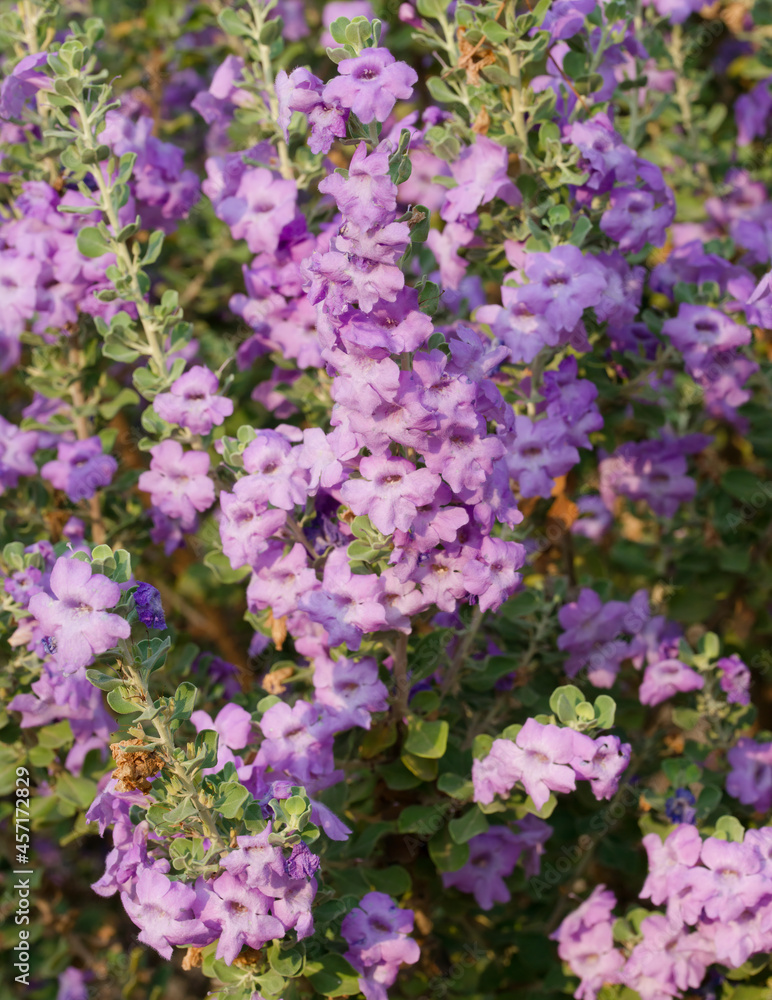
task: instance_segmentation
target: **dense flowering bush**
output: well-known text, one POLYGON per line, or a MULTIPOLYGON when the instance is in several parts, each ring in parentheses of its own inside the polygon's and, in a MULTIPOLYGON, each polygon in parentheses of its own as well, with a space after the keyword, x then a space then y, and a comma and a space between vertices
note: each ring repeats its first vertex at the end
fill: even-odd
POLYGON ((3 980, 7 995, 52 1000, 225 997, 241 1000, 326 997, 559 1000, 770 1000, 772 993, 771 507, 767 463, 772 456, 772 153, 772 7, 767 0, 509 0, 505 2, 224 0, 20 0, 0 14, 0 369, 3 385, 0 425, 0 750, 5 867, 3 980))

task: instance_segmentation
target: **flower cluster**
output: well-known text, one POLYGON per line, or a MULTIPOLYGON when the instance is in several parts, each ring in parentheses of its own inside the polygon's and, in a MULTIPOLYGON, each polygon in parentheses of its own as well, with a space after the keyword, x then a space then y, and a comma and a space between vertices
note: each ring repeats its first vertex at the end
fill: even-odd
POLYGON ((641 921, 639 939, 627 955, 616 947, 612 931, 615 896, 600 885, 561 925, 555 935, 560 956, 582 981, 574 994, 577 1000, 595 1000, 603 983, 622 983, 645 1000, 663 997, 680 997, 702 985, 708 967, 716 963, 736 970, 752 955, 770 950, 770 907, 772 903, 770 860, 772 829, 768 827, 747 831, 741 843, 708 836, 704 841, 693 825, 679 825, 663 840, 655 833, 642 838, 649 858, 649 873, 640 895, 655 905, 666 904, 666 913, 654 913, 641 921))
POLYGON ((472 773, 476 801, 489 805, 497 794, 506 799, 519 781, 538 811, 545 805, 552 791, 567 792, 575 790, 577 779, 589 781, 596 799, 610 799, 616 791, 620 777, 629 764, 631 747, 614 736, 603 736, 594 740, 584 733, 528 719, 513 739, 495 739, 487 756, 474 762, 472 773))

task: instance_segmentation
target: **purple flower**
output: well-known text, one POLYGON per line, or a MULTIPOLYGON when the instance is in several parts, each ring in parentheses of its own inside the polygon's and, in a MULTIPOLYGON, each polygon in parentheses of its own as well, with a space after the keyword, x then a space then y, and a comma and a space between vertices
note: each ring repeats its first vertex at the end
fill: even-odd
POLYGON ((208 124, 215 123, 228 126, 236 105, 242 103, 244 98, 248 96, 246 91, 236 86, 242 76, 245 60, 229 54, 215 72, 208 90, 198 92, 189 105, 200 114, 208 124))
POLYGON ((313 682, 317 702, 325 707, 331 718, 331 724, 335 731, 343 731, 356 725, 369 730, 371 723, 371 713, 387 710, 388 690, 378 676, 378 665, 374 658, 366 657, 356 661, 343 657, 333 660, 325 656, 314 660, 313 682))
POLYGON ((604 233, 619 244, 619 249, 624 253, 637 253, 647 245, 662 246, 665 241, 667 228, 673 220, 675 211, 672 193, 667 188, 663 193, 663 202, 658 205, 656 196, 652 191, 632 188, 617 188, 612 191, 609 197, 609 207, 601 218, 600 227, 604 233))
POLYGON ((490 910, 496 903, 507 903, 512 897, 503 879, 511 874, 523 850, 522 840, 506 826, 494 826, 487 831, 472 838, 469 842, 469 857, 464 866, 454 872, 446 872, 441 875, 444 888, 455 887, 461 891, 473 894, 478 905, 482 910, 490 910))
POLYGON ((594 1000, 601 987, 606 983, 620 982, 620 974, 625 961, 622 953, 614 947, 613 928, 614 918, 612 912, 616 902, 614 895, 601 884, 595 887, 591 895, 567 917, 550 937, 558 942, 558 954, 563 961, 567 962, 572 972, 580 978, 580 985, 573 996, 579 1000, 594 1000))
POLYGON ((736 843, 709 837, 703 842, 700 859, 705 868, 698 869, 702 891, 706 894, 704 905, 705 915, 711 919, 719 919, 727 922, 737 918, 745 909, 754 907, 768 888, 763 878, 759 877, 762 867, 762 860, 751 844, 736 843))
POLYGON ((29 609, 47 635, 56 641, 55 660, 67 674, 89 665, 94 657, 115 647, 119 639, 127 639, 130 635, 130 626, 124 618, 106 611, 117 604, 121 596, 120 587, 102 574, 92 575, 91 566, 79 559, 59 557, 51 573, 50 585, 54 598, 45 593, 35 594, 30 600, 29 609))
POLYGON ((637 991, 642 998, 673 997, 681 995, 680 990, 695 989, 701 985, 708 967, 716 960, 715 950, 707 939, 699 933, 691 933, 679 923, 662 914, 655 914, 643 920, 640 927, 644 939, 635 946, 626 963, 621 979, 630 988, 637 991))
POLYGON ((757 743, 750 739, 742 738, 726 754, 731 768, 726 780, 726 789, 729 794, 744 804, 753 806, 756 811, 767 813, 772 807, 772 743, 757 743))
POLYGON ((320 867, 320 858, 311 852, 308 847, 304 842, 300 842, 293 847, 289 858, 285 860, 285 869, 290 878, 295 879, 307 878, 313 875, 320 867))
POLYGON ((696 818, 695 797, 689 789, 683 788, 677 788, 674 795, 670 797, 666 800, 665 807, 665 813, 669 821, 674 824, 686 823, 687 824, 693 824, 696 818))
MULTIPOLYGON (((737 99, 734 109, 738 134, 738 145, 743 146, 750 144, 755 138, 765 136, 769 125, 769 116, 772 109, 772 90, 769 86, 772 82, 772 77, 768 77, 756 84, 750 92, 742 95, 737 99)), ((698 0, 680 0, 684 7, 689 13, 698 0)), ((679 0, 660 0, 660 2, 676 4, 679 0)), ((684 17, 677 20, 685 20, 684 17)))
POLYGON ((349 112, 337 102, 325 100, 322 93, 324 85, 322 81, 304 67, 296 69, 288 76, 285 70, 280 70, 276 77, 276 88, 279 105, 278 123, 284 132, 285 140, 289 139, 288 129, 293 111, 301 112, 307 116, 312 131, 307 142, 312 153, 328 153, 335 139, 345 137, 349 112))
POLYGON ((475 790, 475 801, 489 804, 497 793, 506 798, 516 782, 520 781, 537 809, 541 809, 547 801, 551 791, 569 792, 574 790, 576 778, 571 763, 575 756, 574 741, 575 734, 572 730, 538 723, 535 719, 528 719, 513 742, 506 739, 496 739, 488 756, 483 760, 474 761, 472 774, 475 790))
MULTIPOLYGON (((248 746, 252 739, 252 718, 249 712, 237 704, 231 703, 225 705, 220 711, 214 721, 205 711, 199 710, 192 713, 191 721, 196 727, 198 732, 210 729, 217 732, 221 744, 233 750, 239 750, 248 746)), ((211 674, 211 663, 209 670, 211 674)))
POLYGON ((201 936, 201 922, 193 916, 193 908, 196 902, 196 893, 193 887, 178 881, 173 881, 159 871, 146 868, 139 874, 130 894, 122 892, 122 900, 127 913, 135 924, 140 927, 139 940, 155 949, 166 959, 171 958, 173 945, 194 944, 201 936))
POLYGON ((545 30, 549 31, 553 41, 567 39, 579 33, 584 28, 585 16, 593 12, 596 6, 596 0, 556 0, 548 10, 541 27, 545 30))
POLYGON ((476 220, 476 211, 483 204, 498 198, 510 204, 517 204, 522 198, 508 174, 508 153, 504 147, 483 135, 477 135, 474 144, 466 148, 457 160, 451 164, 451 173, 458 185, 447 192, 440 216, 449 223, 470 218, 476 220))
POLYGON ((611 189, 614 184, 633 184, 636 179, 636 159, 635 152, 625 144, 614 128, 608 116, 604 113, 599 113, 587 121, 578 121, 570 125, 565 131, 566 140, 579 149, 582 155, 579 167, 590 175, 584 186, 593 191, 604 192, 611 189))
POLYGON ((719 659, 715 665, 720 674, 720 686, 727 696, 727 702, 733 704, 750 705, 750 686, 751 678, 750 671, 736 653, 731 656, 719 659))
MULTIPOLYGON (((558 619, 564 631, 558 638, 558 649, 569 651, 570 655, 565 665, 566 674, 572 677, 589 664, 597 671, 604 666, 604 661, 615 656, 617 648, 608 648, 608 644, 622 632, 629 606, 623 602, 611 601, 604 604, 597 593, 584 587, 580 592, 576 601, 565 605, 558 611, 558 619)), ((619 652, 627 653, 627 646, 619 652)))
POLYGON ((100 437, 93 437, 85 440, 73 442, 61 441, 58 446, 57 459, 46 463, 41 469, 41 475, 50 481, 55 488, 64 491, 72 502, 93 497, 99 488, 109 485, 118 467, 117 461, 111 456, 103 454, 100 437))
POLYGON ((659 441, 627 442, 618 447, 615 453, 599 463, 601 497, 609 510, 613 510, 616 495, 626 496, 632 500, 645 500, 655 514, 665 517, 673 517, 681 504, 693 498, 696 491, 696 483, 687 473, 686 453, 700 450, 709 439, 700 435, 693 442, 691 434, 688 438, 659 441))
POLYGON ((285 556, 282 546, 276 546, 259 556, 257 573, 252 576, 247 592, 248 607, 253 612, 271 607, 274 618, 285 616, 297 610, 300 599, 309 591, 319 586, 315 571, 308 566, 308 558, 304 546, 297 542, 285 556))
POLYGON ((331 173, 320 182, 319 190, 334 197, 338 207, 345 217, 353 222, 362 230, 368 230, 378 226, 384 226, 393 221, 396 210, 396 187, 389 175, 389 144, 384 142, 368 156, 366 144, 362 141, 355 151, 350 162, 346 180, 339 173, 331 173))
POLYGON ((259 952, 269 941, 284 937, 284 928, 281 922, 269 913, 271 901, 259 888, 245 884, 228 871, 210 883, 200 880, 197 884, 197 918, 211 931, 210 938, 219 933, 216 957, 231 965, 245 944, 259 952))
POLYGON ((440 477, 424 468, 416 469, 413 463, 404 459, 381 456, 371 456, 360 459, 359 469, 362 479, 348 479, 341 488, 341 497, 357 515, 366 515, 377 529, 388 536, 396 529, 408 531, 419 507, 430 504, 441 483, 440 477))
POLYGON ((93 976, 92 971, 84 971, 69 965, 58 977, 58 989, 55 1000, 89 1000, 89 991, 88 982, 93 976))
POLYGON ((418 944, 408 936, 413 930, 414 917, 412 910, 399 908, 391 897, 381 892, 370 892, 363 897, 359 906, 348 913, 341 924, 341 934, 350 947, 344 955, 360 974, 359 985, 367 1000, 387 1000, 386 988, 394 982, 401 964, 412 964, 419 960, 420 952, 418 944))
POLYGON ((50 83, 49 77, 39 70, 47 64, 47 54, 43 52, 29 54, 20 60, 9 75, 5 77, 0 88, 0 119, 19 119, 25 104, 34 97, 39 89, 48 87, 50 83))
POLYGON ((257 761, 261 767, 270 766, 279 778, 281 773, 308 787, 324 787, 336 779, 340 772, 335 772, 332 750, 332 738, 327 722, 318 705, 300 699, 291 707, 283 702, 272 705, 264 714, 259 724, 265 738, 260 746, 257 761))
POLYGON ((562 419, 553 417, 533 421, 526 416, 519 415, 514 418, 514 428, 504 439, 507 445, 505 459, 510 476, 517 480, 520 493, 525 498, 537 496, 549 497, 552 492, 555 477, 566 474, 579 460, 579 454, 576 448, 566 440, 566 426, 562 419))
POLYGON ((576 327, 582 317, 583 310, 597 304, 606 285, 603 267, 598 261, 571 245, 563 245, 546 252, 531 253, 526 257, 525 273, 530 282, 519 290, 519 300, 527 306, 532 313, 542 315, 557 329, 571 331, 576 327))
POLYGON ((300 607, 307 612, 310 618, 324 626, 328 633, 330 646, 335 646, 344 643, 352 650, 358 650, 364 635, 388 627, 385 610, 380 600, 383 590, 383 582, 374 574, 352 574, 345 549, 337 549, 328 556, 324 571, 322 587, 306 594, 301 601, 300 607))
POLYGON ((140 582, 133 596, 139 620, 149 628, 158 629, 167 629, 160 593, 155 587, 147 583, 140 582))
POLYGON ((674 876, 683 869, 691 869, 699 860, 702 844, 700 835, 695 826, 683 823, 668 835, 664 843, 658 834, 646 834, 642 842, 648 856, 649 872, 640 894, 641 899, 650 899, 654 905, 661 905, 675 889, 674 876))
POLYGON ((235 570, 245 565, 256 566, 260 555, 268 548, 269 539, 280 534, 287 520, 287 511, 267 507, 266 503, 249 499, 241 501, 236 495, 222 491, 219 496, 220 512, 219 527, 223 550, 235 570))
POLYGON ((275 431, 265 430, 259 432, 254 440, 248 445, 243 454, 244 468, 248 474, 237 481, 234 487, 235 496, 242 502, 268 503, 285 511, 292 511, 296 504, 304 505, 308 494, 308 475, 305 469, 300 468, 297 463, 297 456, 287 438, 275 431))
POLYGON ((656 705, 672 697, 679 692, 686 692, 701 689, 704 685, 704 678, 698 673, 677 659, 665 659, 652 664, 646 667, 642 683, 639 690, 639 697, 642 704, 647 705, 656 705))
POLYGON ((184 452, 180 443, 172 440, 166 440, 150 449, 151 459, 150 470, 142 473, 137 484, 141 490, 150 492, 153 504, 169 517, 180 519, 183 529, 189 529, 195 523, 196 511, 202 512, 210 507, 215 499, 214 484, 207 474, 210 463, 209 455, 203 451, 191 450, 184 452))
POLYGON ((393 55, 385 48, 369 48, 356 57, 344 59, 338 65, 338 76, 325 86, 322 96, 326 103, 337 103, 344 108, 349 109, 366 125, 374 120, 382 122, 389 116, 397 100, 409 100, 412 94, 412 87, 418 81, 417 73, 405 63, 396 61, 393 55))
POLYGON ((38 447, 39 439, 38 431, 21 431, 18 426, 11 423, 0 416, 0 495, 7 489, 17 487, 20 475, 36 475, 37 469, 33 456, 38 447))
POLYGON ((443 427, 443 433, 430 436, 428 451, 423 455, 429 470, 440 475, 456 494, 465 489, 475 491, 485 483, 487 476, 493 472, 493 463, 504 455, 504 445, 500 440, 486 433, 485 421, 479 416, 475 426, 453 422, 443 427))
POLYGON ((216 202, 215 210, 218 217, 228 224, 235 239, 245 239, 248 247, 253 253, 274 253, 278 247, 282 230, 292 222, 296 211, 297 188, 294 181, 285 180, 275 177, 266 167, 247 168, 242 175, 234 192, 216 202))
MULTIPOLYGON (((26 256, 22 256, 13 250, 2 250, 0 254, 0 285, 3 289, 3 329, 10 334, 21 334, 27 321, 33 317, 37 307, 38 287, 42 266, 41 262, 26 256)), ((30 246, 30 250, 37 249, 30 246)))
POLYGON ((270 843, 269 838, 272 832, 272 826, 270 822, 261 833, 256 835, 241 835, 236 838, 237 849, 231 851, 222 859, 221 864, 231 876, 247 888, 256 890, 258 898, 265 896, 276 897, 281 895, 286 885, 287 879, 281 847, 270 843))
POLYGON ((182 375, 172 384, 170 392, 157 395, 153 403, 154 409, 163 420, 185 427, 194 434, 207 434, 215 426, 219 426, 233 411, 233 402, 228 398, 215 395, 218 387, 217 377, 205 366, 195 366, 182 375))
POLYGON ((620 738, 612 735, 599 737, 594 741, 577 733, 575 740, 576 755, 570 763, 578 778, 590 781, 594 797, 599 800, 611 799, 617 790, 620 777, 628 767, 632 748, 630 744, 622 744, 620 738))
POLYGON ((477 595, 480 611, 496 610, 516 590, 522 579, 521 575, 516 571, 524 565, 526 552, 523 545, 489 536, 484 538, 475 559, 471 559, 465 564, 462 575, 465 587, 469 593, 477 595))
POLYGON ((717 348, 726 349, 742 346, 750 342, 750 330, 746 327, 739 325, 719 310, 704 306, 681 303, 679 307, 678 316, 667 320, 663 325, 662 333, 671 340, 675 347, 688 357, 694 355, 698 357, 708 350, 717 348))
POLYGON ((603 420, 595 403, 598 393, 596 386, 588 380, 577 378, 577 361, 575 357, 568 357, 561 362, 557 371, 545 372, 542 391, 545 399, 545 409, 548 417, 559 418, 565 427, 565 440, 567 444, 579 448, 592 448, 588 435, 603 428, 603 420))

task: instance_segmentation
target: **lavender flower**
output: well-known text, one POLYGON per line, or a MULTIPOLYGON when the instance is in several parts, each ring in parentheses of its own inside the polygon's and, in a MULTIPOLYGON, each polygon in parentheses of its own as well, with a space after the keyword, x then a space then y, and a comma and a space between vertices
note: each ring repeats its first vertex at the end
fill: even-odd
POLYGON ((63 490, 72 502, 93 497, 98 489, 109 485, 118 467, 117 461, 111 456, 103 454, 100 437, 93 437, 81 441, 71 442, 62 441, 58 447, 57 459, 44 464, 40 470, 43 477, 49 480, 56 489, 63 490))
POLYGON ((196 512, 206 510, 214 501, 214 485, 207 475, 210 462, 207 452, 192 450, 185 452, 178 441, 166 440, 150 449, 151 456, 150 471, 141 473, 138 483, 140 489, 150 492, 153 503, 168 517, 180 519, 183 528, 190 529, 195 522, 196 512))
POLYGON ((215 426, 221 425, 226 417, 233 413, 233 402, 225 397, 215 395, 218 387, 217 377, 205 366, 195 366, 182 375, 172 384, 170 392, 157 395, 153 402, 154 409, 163 420, 185 427, 193 434, 207 434, 215 426))
POLYGON ((101 574, 92 575, 91 566, 76 558, 59 557, 51 573, 50 584, 53 598, 46 593, 37 593, 30 599, 29 610, 46 634, 54 639, 56 644, 55 661, 66 674, 91 664, 94 657, 115 647, 119 639, 128 639, 131 627, 123 617, 105 611, 117 604, 121 597, 120 587, 101 574))
POLYGON ((133 596, 139 620, 149 628, 158 629, 166 629, 166 623, 160 594, 158 590, 148 583, 140 582, 133 596))
POLYGON ((341 107, 349 109, 365 124, 376 120, 382 122, 389 116, 397 99, 406 100, 411 98, 413 85, 417 82, 417 73, 405 63, 396 61, 394 56, 385 48, 369 48, 357 57, 344 59, 338 65, 338 76, 325 86, 322 97, 326 103, 338 103, 341 107))

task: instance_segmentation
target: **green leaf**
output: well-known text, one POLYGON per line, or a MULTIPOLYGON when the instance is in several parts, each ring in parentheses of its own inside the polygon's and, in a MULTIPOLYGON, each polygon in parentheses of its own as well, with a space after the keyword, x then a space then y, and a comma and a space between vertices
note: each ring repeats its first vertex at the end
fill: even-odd
POLYGON ((359 994, 359 975, 342 955, 328 954, 316 962, 308 962, 306 968, 306 975, 317 992, 324 996, 335 997, 359 994))
POLYGON ((436 759, 428 759, 405 752, 401 757, 401 761, 408 770, 423 781, 434 781, 438 772, 438 763, 436 759))
POLYGON ((155 230, 150 234, 145 251, 141 261, 142 267, 154 263, 160 255, 163 248, 165 233, 161 230, 155 230))
POLYGON ((343 41, 351 45, 358 50, 364 48, 365 44, 372 34, 372 29, 369 21, 365 18, 361 16, 356 16, 345 28, 343 41))
POLYGON ((446 828, 430 840, 428 844, 429 854, 438 872, 449 872, 456 871, 465 865, 469 858, 469 849, 468 844, 458 844, 453 841, 446 828))
POLYGON ((474 739, 472 747, 472 751, 474 759, 481 760, 485 758, 490 751, 495 738, 487 734, 478 734, 474 739))
POLYGON ((394 790, 405 790, 417 787, 422 783, 421 777, 416 775, 405 767, 401 760, 395 761, 381 765, 377 768, 377 772, 383 779, 388 788, 394 790))
POLYGON ((459 96, 453 91, 447 83, 437 76, 432 76, 427 81, 427 87, 431 95, 434 100, 443 103, 461 103, 459 96))
POLYGON ((489 19, 482 24, 482 30, 486 37, 497 45, 505 43, 510 36, 506 28, 495 20, 489 19))
POLYGON ((201 769, 206 769, 212 767, 217 763, 218 753, 218 733, 214 730, 204 730, 197 735, 194 746, 194 760, 201 769))
POLYGON ((80 776, 76 776, 64 771, 59 774, 56 781, 56 791, 59 796, 81 809, 88 809, 93 802, 96 795, 97 787, 95 782, 80 776))
POLYGON ((736 817, 730 815, 726 815, 719 818, 716 823, 713 836, 717 838, 738 843, 742 843, 744 838, 745 829, 736 817))
POLYGON ((217 20, 225 33, 239 37, 247 37, 251 35, 251 30, 239 16, 235 10, 226 7, 219 14, 217 20))
POLYGON ((305 963, 305 952, 301 943, 288 950, 283 950, 279 942, 274 942, 267 950, 268 961, 272 969, 280 975, 295 978, 301 974, 305 963))
POLYGON ((487 831, 489 827, 488 821, 477 806, 474 806, 458 818, 450 820, 448 827, 451 838, 457 844, 465 844, 474 837, 487 831))
POLYGON ((168 636, 162 640, 158 637, 154 637, 149 640, 141 640, 137 645, 141 658, 141 667, 144 674, 148 675, 155 670, 162 666, 166 654, 171 647, 171 637, 168 636))
POLYGON ((84 256, 88 258, 96 258, 110 252, 110 246, 96 227, 85 227, 78 233, 77 240, 77 249, 84 256))
POLYGON ((443 0, 417 0, 416 8, 419 14, 424 17, 439 19, 445 16, 448 4, 443 0))
POLYGON ((250 567, 246 565, 237 569, 232 568, 229 558, 220 551, 211 551, 204 556, 203 562, 213 573, 218 580, 223 583, 229 584, 238 582, 250 575, 251 571, 250 567))
POLYGON ((563 721, 572 721, 575 715, 570 714, 565 720, 560 714, 560 708, 561 704, 569 706, 566 710, 572 713, 577 705, 584 701, 584 696, 580 689, 573 685, 564 685, 555 689, 550 697, 549 706, 552 712, 563 721))
POLYGON ((447 795, 460 801, 467 801, 472 797, 473 791, 473 784, 470 779, 453 773, 445 773, 440 775, 437 781, 437 788, 447 795))
POLYGON ((711 785, 703 788, 698 797, 696 805, 698 816, 703 819, 718 806, 722 798, 722 792, 720 787, 711 785))
POLYGON ((174 707, 171 719, 185 720, 189 719, 195 707, 198 691, 195 685, 187 681, 180 684, 177 689, 174 696, 174 707))
POLYGON ((679 707, 673 709, 672 714, 673 721, 678 727, 687 732, 693 729, 699 723, 702 716, 697 710, 689 708, 679 707))
POLYGON ((249 791, 237 781, 226 782, 218 788, 218 796, 215 802, 215 807, 225 818, 230 819, 235 818, 241 808, 250 797, 249 791))
POLYGON ((517 86, 517 79, 501 67, 497 65, 492 65, 484 68, 482 71, 484 75, 490 82, 499 86, 503 86, 510 87, 517 86))
POLYGON ((758 478, 748 470, 739 468, 729 470, 723 474, 721 481, 722 488, 733 497, 741 501, 751 503, 755 508, 758 504, 758 509, 766 505, 770 497, 764 490, 758 478))
POLYGON ((332 22, 329 29, 333 40, 342 45, 346 42, 346 30, 350 22, 349 18, 341 15, 332 22))
POLYGON ((137 157, 136 152, 128 152, 120 155, 118 174, 117 180, 121 183, 127 183, 130 179, 137 157))
POLYGON ((39 745, 45 747, 52 749, 65 748, 70 746, 73 741, 73 733, 69 720, 65 719, 56 724, 45 726, 39 729, 37 733, 38 741, 39 745))
POLYGON ((134 703, 130 701, 125 697, 129 692, 125 685, 121 685, 109 691, 106 699, 109 706, 118 714, 129 714, 141 711, 141 708, 134 703))
POLYGON ((121 679, 116 677, 108 675, 98 670, 92 669, 86 669, 86 675, 90 683, 94 686, 104 691, 108 692, 121 685, 121 679))
POLYGON ((123 364, 130 364, 137 360, 140 356, 139 352, 126 346, 122 339, 113 335, 108 335, 105 339, 102 350, 104 356, 123 364))
POLYGON ((592 222, 585 216, 581 216, 577 219, 568 242, 573 245, 579 248, 583 245, 587 236, 592 229, 592 222))
POLYGON ((701 651, 707 656, 709 660, 716 660, 720 655, 720 641, 718 636, 714 632, 709 632, 702 636, 700 643, 701 651))
POLYGON ((416 833, 427 836, 432 835, 438 831, 444 824, 443 810, 438 806, 409 805, 402 810, 398 818, 397 827, 399 833, 416 833))
POLYGON ((608 695, 602 694, 595 699, 594 708, 594 712, 596 723, 599 728, 606 729, 613 727, 615 718, 616 708, 616 704, 613 698, 608 695))
POLYGON ((449 727, 448 723, 443 720, 432 722, 414 718, 409 721, 408 734, 404 746, 405 750, 409 753, 422 758, 440 759, 446 752, 449 727))
POLYGON ((374 890, 398 897, 410 891, 412 887, 412 881, 408 872, 402 866, 394 865, 384 869, 364 869, 363 874, 367 881, 374 890))
POLYGON ((125 386, 113 399, 102 404, 99 408, 100 415, 107 421, 112 420, 120 410, 127 406, 134 405, 139 402, 139 397, 135 391, 125 386))

